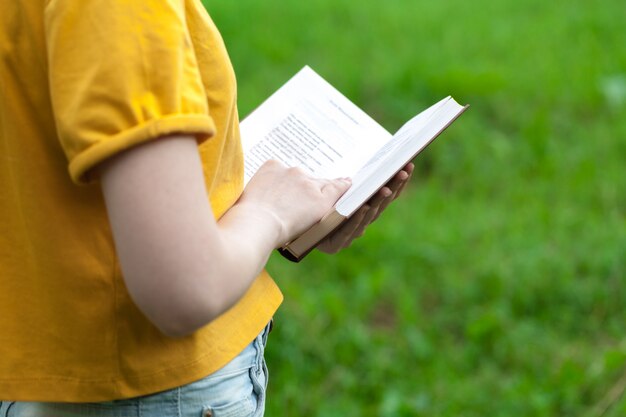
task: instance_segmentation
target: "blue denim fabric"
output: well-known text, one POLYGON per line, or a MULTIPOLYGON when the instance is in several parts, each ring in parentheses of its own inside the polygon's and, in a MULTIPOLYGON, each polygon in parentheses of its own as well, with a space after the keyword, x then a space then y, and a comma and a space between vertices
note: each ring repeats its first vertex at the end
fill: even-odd
POLYGON ((264 358, 264 351, 271 325, 270 324, 234 359, 215 373, 199 381, 170 390, 151 395, 129 399, 95 403, 53 403, 0 401, 0 417, 216 417, 262 417, 264 413, 267 381, 267 369, 264 358))

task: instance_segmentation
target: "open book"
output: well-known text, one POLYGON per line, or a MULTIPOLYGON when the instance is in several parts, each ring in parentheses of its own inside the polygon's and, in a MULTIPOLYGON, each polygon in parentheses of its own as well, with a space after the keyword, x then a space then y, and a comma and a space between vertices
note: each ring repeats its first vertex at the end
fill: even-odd
POLYGON ((322 240, 353 214, 464 111, 468 106, 461 106, 451 97, 444 98, 410 120, 395 134, 391 134, 307 66, 292 78, 241 122, 241 134, 245 166, 244 183, 246 184, 262 164, 269 159, 276 159, 289 166, 298 166, 313 176, 324 178, 351 177, 352 181, 350 189, 338 200, 333 209, 307 231, 278 250, 290 260, 299 261, 322 240))

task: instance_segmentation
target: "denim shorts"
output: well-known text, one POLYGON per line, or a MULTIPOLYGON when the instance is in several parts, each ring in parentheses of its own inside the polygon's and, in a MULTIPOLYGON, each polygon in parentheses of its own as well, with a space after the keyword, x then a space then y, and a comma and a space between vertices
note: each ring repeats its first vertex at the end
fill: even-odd
POLYGON ((264 351, 271 326, 271 322, 239 355, 221 369, 201 380, 170 390, 146 396, 128 399, 94 403, 53 403, 0 401, 0 417, 161 417, 262 417, 264 413, 267 382, 267 369, 264 358, 264 351))

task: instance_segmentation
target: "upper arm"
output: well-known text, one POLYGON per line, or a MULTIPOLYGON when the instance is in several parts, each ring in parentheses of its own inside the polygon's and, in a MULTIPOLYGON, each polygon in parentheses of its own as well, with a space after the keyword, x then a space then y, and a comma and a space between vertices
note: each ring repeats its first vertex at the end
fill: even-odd
POLYGON ((179 136, 158 139, 136 147, 115 156, 101 165, 100 170, 102 188, 117 252, 126 284, 133 299, 147 316, 160 328, 168 328, 170 321, 185 320, 185 317, 176 317, 182 304, 187 308, 179 314, 206 316, 205 310, 209 304, 197 299, 198 293, 195 282, 197 277, 209 277, 216 272, 210 269, 219 263, 210 256, 219 257, 219 235, 206 192, 196 140, 191 136, 179 136))

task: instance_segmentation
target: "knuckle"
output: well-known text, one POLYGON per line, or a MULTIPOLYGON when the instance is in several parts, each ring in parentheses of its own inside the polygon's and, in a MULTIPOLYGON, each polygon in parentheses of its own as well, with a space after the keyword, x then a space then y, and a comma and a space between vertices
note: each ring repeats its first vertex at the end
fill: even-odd
POLYGON ((268 160, 261 166, 267 168, 272 168, 277 166, 278 162, 279 161, 273 160, 268 160))
POLYGON ((306 176, 305 172, 302 169, 298 167, 290 167, 286 169, 288 175, 298 177, 302 177, 306 176))

